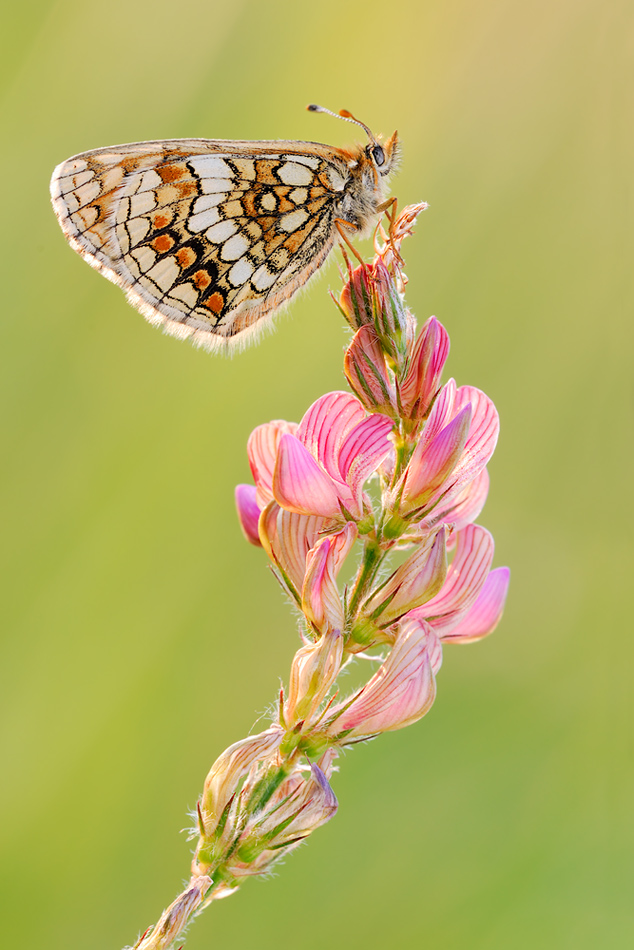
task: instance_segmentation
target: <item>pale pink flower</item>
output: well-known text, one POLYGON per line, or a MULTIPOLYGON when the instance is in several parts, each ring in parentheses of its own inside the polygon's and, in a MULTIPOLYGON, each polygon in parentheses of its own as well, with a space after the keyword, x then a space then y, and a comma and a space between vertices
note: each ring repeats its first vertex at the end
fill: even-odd
POLYGON ((329 722, 328 732, 332 735, 346 734, 341 741, 346 742, 354 738, 373 735, 402 728, 422 718, 434 702, 436 690, 432 660, 437 654, 436 639, 432 628, 423 621, 410 622, 406 619, 399 627, 395 643, 385 661, 366 685, 352 700, 335 708, 329 722))
POLYGON ((443 585, 447 571, 446 548, 446 531, 442 528, 417 544, 415 552, 401 565, 400 565, 364 606, 364 613, 370 615, 382 628, 394 622, 405 613, 430 600, 443 585))
POLYGON ((346 557, 357 538, 357 526, 349 522, 340 531, 321 540, 309 551, 306 560, 306 570, 302 591, 302 608, 305 615, 318 630, 329 629, 343 630, 344 618, 341 596, 337 587, 336 578, 346 557))
POLYGON ((284 729, 275 723, 268 729, 257 735, 248 737, 229 746, 216 761, 212 767, 205 781, 200 807, 206 834, 211 835, 229 802, 238 789, 241 780, 257 762, 268 757, 278 749, 284 736, 284 729))
POLYGON ((325 633, 314 643, 307 644, 296 653, 292 663, 288 694, 284 708, 284 718, 287 725, 292 726, 299 720, 310 720, 326 696, 340 671, 343 654, 343 637, 338 630, 330 630, 325 633))
POLYGON ((477 525, 469 525, 458 533, 455 556, 448 570, 446 581, 438 594, 426 603, 407 614, 406 619, 430 625, 441 641, 469 642, 480 639, 493 631, 502 616, 510 575, 508 568, 490 570, 494 552, 493 538, 487 530, 477 525))

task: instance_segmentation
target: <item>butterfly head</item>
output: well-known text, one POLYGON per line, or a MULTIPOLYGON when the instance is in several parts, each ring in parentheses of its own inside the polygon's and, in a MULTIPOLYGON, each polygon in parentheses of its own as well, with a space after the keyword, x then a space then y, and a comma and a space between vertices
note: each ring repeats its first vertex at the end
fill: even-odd
POLYGON ((385 177, 395 170, 400 156, 400 145, 396 131, 384 142, 380 136, 376 136, 366 124, 357 119, 347 110, 343 109, 337 114, 322 106, 312 104, 307 107, 309 111, 326 113, 337 118, 342 118, 359 126, 365 131, 369 139, 369 143, 364 150, 364 155, 371 164, 378 176, 385 177))

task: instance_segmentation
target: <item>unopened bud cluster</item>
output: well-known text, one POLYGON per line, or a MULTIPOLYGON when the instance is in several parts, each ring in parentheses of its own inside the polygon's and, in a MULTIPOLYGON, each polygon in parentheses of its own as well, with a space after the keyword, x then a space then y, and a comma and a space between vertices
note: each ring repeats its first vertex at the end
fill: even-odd
POLYGON ((492 570, 493 540, 488 531, 475 523, 489 491, 486 466, 498 441, 498 416, 492 401, 479 389, 441 380, 450 345, 446 329, 432 316, 420 330, 404 303, 400 248, 423 205, 408 207, 392 225, 372 264, 351 268, 338 304, 354 331, 343 365, 352 392, 330 392, 314 402, 298 424, 278 420, 257 427, 246 447, 254 483, 236 488, 238 515, 247 541, 262 548, 302 618, 302 641, 276 705, 276 717, 267 730, 231 745, 211 767, 197 810, 197 844, 189 887, 136 946, 141 950, 167 948, 180 930, 173 923, 188 900, 194 915, 213 899, 232 893, 246 876, 262 874, 337 812, 337 801, 331 785, 335 759, 344 746, 408 725, 423 717, 433 704, 444 642, 470 643, 489 634, 500 620, 510 575, 506 567, 492 570), (347 663, 371 659, 379 664, 364 686, 351 696, 338 692, 337 678, 347 663), (345 564, 348 577, 352 558, 354 579, 345 586, 338 579, 345 564))

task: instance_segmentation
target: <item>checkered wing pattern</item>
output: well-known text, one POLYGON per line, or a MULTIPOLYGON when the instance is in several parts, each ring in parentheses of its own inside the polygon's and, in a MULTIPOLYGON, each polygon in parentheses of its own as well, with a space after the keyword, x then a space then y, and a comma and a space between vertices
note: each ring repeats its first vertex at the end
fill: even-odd
POLYGON ((199 140, 177 140, 136 144, 86 152, 62 163, 54 172, 51 189, 54 208, 69 243, 93 266, 126 291, 129 300, 152 323, 163 325, 167 332, 211 349, 246 340, 320 267, 336 241, 336 207, 350 174, 345 154, 311 142, 230 142, 199 140))

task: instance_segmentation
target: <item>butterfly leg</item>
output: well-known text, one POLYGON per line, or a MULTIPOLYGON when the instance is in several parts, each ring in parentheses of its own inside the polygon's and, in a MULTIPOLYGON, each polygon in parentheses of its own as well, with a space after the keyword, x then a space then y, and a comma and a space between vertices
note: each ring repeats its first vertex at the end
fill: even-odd
POLYGON ((338 218, 333 220, 342 240, 348 247, 360 263, 364 265, 364 260, 349 239, 345 232, 348 228, 351 232, 355 232, 359 230, 357 226, 351 222, 338 218))

